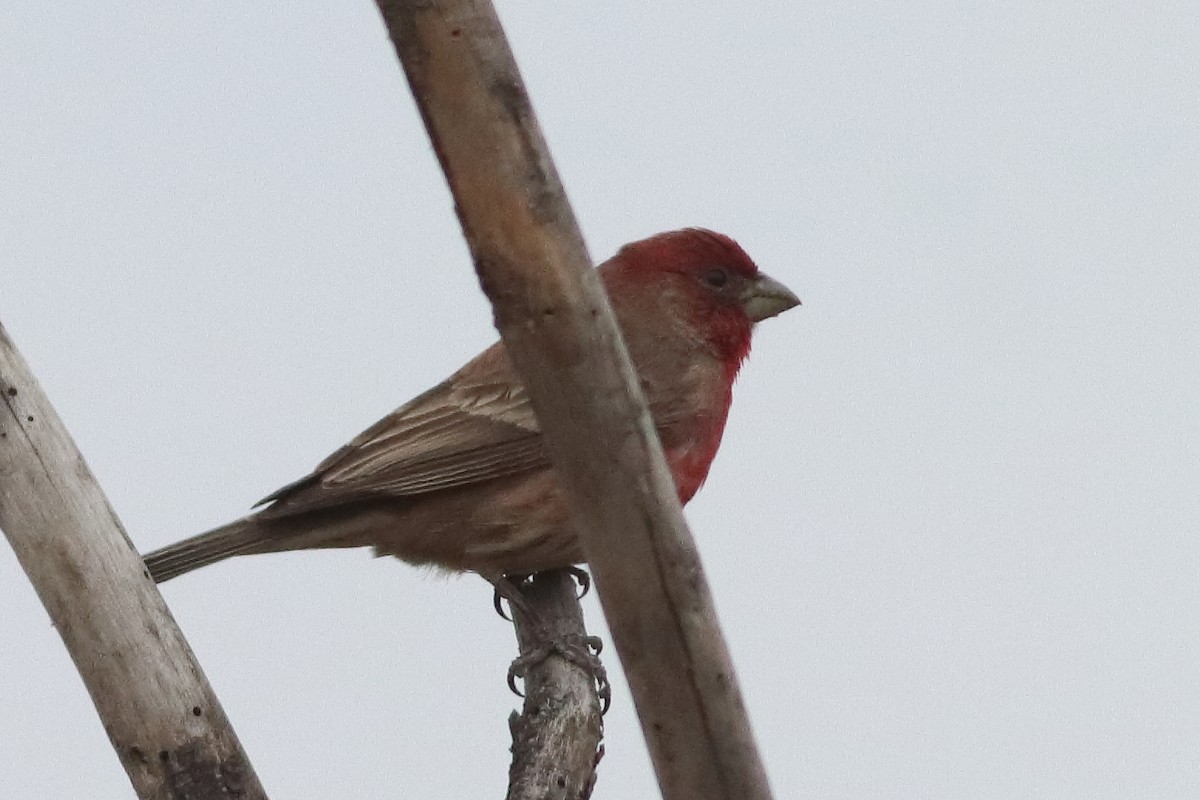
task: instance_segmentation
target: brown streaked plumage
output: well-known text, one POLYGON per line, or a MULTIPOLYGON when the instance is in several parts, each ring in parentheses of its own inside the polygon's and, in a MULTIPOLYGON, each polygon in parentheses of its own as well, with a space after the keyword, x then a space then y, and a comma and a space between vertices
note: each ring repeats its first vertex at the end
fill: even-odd
MULTIPOLYGON (((442 383, 396 410, 324 460, 312 473, 264 498, 267 507, 232 523, 149 554, 144 558, 153 578, 160 582, 233 555, 316 548, 373 546, 377 554, 458 571, 474 571, 493 579, 505 573, 529 573, 584 561, 524 387, 512 367, 502 342, 497 342, 442 383)), ((703 483, 720 441, 738 368, 748 353, 752 324, 800 303, 788 289, 762 274, 732 239, 703 229, 688 229, 659 235, 627 246, 598 268, 644 389, 681 500, 687 502, 703 483)))

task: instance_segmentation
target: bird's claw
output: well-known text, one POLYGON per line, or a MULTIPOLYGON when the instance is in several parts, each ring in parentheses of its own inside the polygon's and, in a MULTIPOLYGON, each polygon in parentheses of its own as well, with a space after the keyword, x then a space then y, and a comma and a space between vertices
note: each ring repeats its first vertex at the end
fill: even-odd
POLYGON ((502 604, 503 598, 499 590, 494 588, 493 599, 493 605, 494 609, 499 616, 509 622, 513 621, 512 619, 505 611, 502 604))
POLYGON ((577 582, 580 588, 576 598, 582 598, 587 595, 590 590, 592 581, 588 572, 580 567, 570 566, 565 569, 577 582))
POLYGON ((509 688, 516 695, 525 697, 516 685, 517 678, 525 679, 531 669, 552 655, 558 655, 587 672, 596 683, 598 697, 601 703, 601 714, 606 714, 611 704, 611 685, 607 677, 606 671, 598 656, 603 648, 602 640, 595 636, 580 636, 571 634, 539 646, 519 655, 510 666, 507 678, 509 688))
POLYGON ((529 614, 529 607, 520 592, 519 585, 528 579, 528 575, 502 575, 496 576, 484 575, 485 579, 493 586, 493 606, 497 614, 508 622, 514 622, 513 618, 503 610, 502 601, 508 601, 510 608, 515 607, 525 613, 529 614))

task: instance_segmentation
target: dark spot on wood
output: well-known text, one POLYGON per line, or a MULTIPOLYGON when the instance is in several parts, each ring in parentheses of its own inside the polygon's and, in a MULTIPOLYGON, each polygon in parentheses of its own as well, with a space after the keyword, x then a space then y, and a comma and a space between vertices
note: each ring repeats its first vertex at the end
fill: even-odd
POLYGON ((512 121, 520 128, 532 115, 532 108, 528 97, 519 81, 507 75, 498 77, 491 85, 491 91, 500 103, 512 121))
POLYGON ((498 260, 488 255, 480 253, 475 256, 477 272, 481 287, 486 296, 498 307, 502 305, 495 299, 500 296, 504 288, 504 283, 500 278, 503 267, 498 260))
POLYGON ((556 782, 557 786, 561 788, 566 786, 567 782, 565 776, 561 775, 557 777, 556 782))
POLYGON ((8 396, 13 397, 17 395, 18 391, 16 387, 8 387, 7 392, 8 396))
POLYGON ((32 422, 34 419, 35 418, 31 415, 30 415, 26 418, 28 422, 32 422))
POLYGON ((194 706, 192 709, 192 714, 197 717, 201 716, 202 712, 201 708, 198 706, 194 706))
POLYGON ((555 222, 565 199, 561 195, 561 188, 537 130, 533 108, 524 87, 517 76, 507 74, 498 77, 490 83, 489 90, 513 126, 512 136, 520 145, 522 156, 519 163, 524 170, 523 181, 532 201, 530 207, 535 219, 543 223, 555 222))
POLYGON ((129 749, 129 753, 132 758, 143 764, 147 761, 145 753, 138 746, 131 746, 129 749))
POLYGON ((461 38, 462 34, 462 30, 459 28, 455 28, 450 31, 450 35, 452 39, 457 39, 461 38))
POLYGON ((214 742, 195 740, 168 751, 160 751, 160 758, 166 766, 164 776, 168 792, 167 797, 177 800, 188 798, 240 798, 248 796, 247 789, 253 778, 241 754, 218 758, 214 754, 214 742))

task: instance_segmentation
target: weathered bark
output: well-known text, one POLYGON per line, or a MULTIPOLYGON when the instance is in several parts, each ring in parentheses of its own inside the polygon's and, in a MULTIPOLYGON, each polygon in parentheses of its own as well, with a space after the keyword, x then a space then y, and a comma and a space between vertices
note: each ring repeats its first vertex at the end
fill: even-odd
POLYGON ((142 800, 266 800, 253 770, 200 667, 84 460, 23 359, 0 325, 0 525, 59 632, 91 696, 112 744, 142 800))
POLYGON ((496 322, 517 368, 529 387, 550 456, 560 473, 618 652, 623 661, 663 794, 672 800, 755 800, 771 796, 696 549, 684 522, 640 388, 547 149, 494 9, 487 0, 377 0, 453 195, 482 286, 493 304, 496 322))
MULTIPOLYGON (((596 676, 587 663, 591 655, 581 607, 575 592, 575 582, 565 569, 538 574, 520 586, 529 614, 516 607, 512 609, 521 659, 530 664, 523 671, 525 701, 522 713, 510 716, 513 760, 510 768, 507 800, 585 800, 591 795, 603 732, 600 700, 597 693, 596 676)), ((595 668, 601 669, 596 657, 595 668)))

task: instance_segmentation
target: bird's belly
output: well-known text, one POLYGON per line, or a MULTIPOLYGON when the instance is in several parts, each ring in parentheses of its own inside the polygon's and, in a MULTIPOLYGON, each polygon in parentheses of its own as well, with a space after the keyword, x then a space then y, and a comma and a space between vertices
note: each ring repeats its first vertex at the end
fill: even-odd
POLYGON ((529 573, 582 563, 583 557, 556 479, 549 470, 537 470, 464 491, 441 493, 417 500, 389 526, 374 526, 373 544, 378 555, 392 555, 414 564, 433 565, 452 570, 480 572, 486 574, 529 573))

